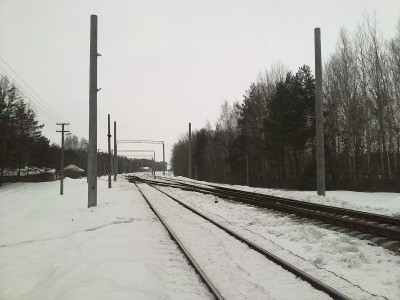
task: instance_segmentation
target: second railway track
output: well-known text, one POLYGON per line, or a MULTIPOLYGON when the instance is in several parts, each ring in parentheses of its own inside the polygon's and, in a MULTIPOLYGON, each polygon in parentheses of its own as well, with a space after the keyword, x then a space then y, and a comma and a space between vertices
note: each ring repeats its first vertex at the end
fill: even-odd
POLYGON ((333 230, 339 231, 361 239, 369 239, 373 244, 380 245, 395 252, 400 253, 400 219, 393 217, 343 208, 311 203, 290 199, 243 191, 210 184, 196 184, 163 177, 161 181, 141 178, 137 177, 136 180, 163 186, 168 186, 190 191, 194 191, 206 194, 211 194, 224 199, 235 201, 255 206, 274 210, 319 222, 318 225, 328 227, 333 230))
POLYGON ((335 299, 351 299, 340 292, 281 259, 231 230, 210 219, 166 193, 148 184, 144 184, 138 178, 130 177, 130 181, 134 182, 155 212, 160 215, 163 223, 171 223, 167 229, 178 234, 170 232, 171 237, 184 236, 178 243, 184 244, 188 242, 190 248, 188 252, 195 252, 186 256, 190 259, 194 257, 195 262, 199 267, 206 276, 205 283, 211 291, 215 290, 220 294, 214 295, 218 299, 243 299, 239 292, 248 288, 260 288, 262 298, 266 298, 264 283, 282 286, 290 296, 281 298, 309 299, 313 298, 322 299, 324 293, 335 299), (323 292, 316 297, 306 289, 305 294, 300 297, 298 293, 298 283, 287 283, 279 277, 276 263, 296 276, 308 282, 315 288, 323 292), (231 258, 230 247, 234 251, 245 251, 235 262, 232 269, 232 262, 220 258, 226 256, 231 258), (167 213, 173 205, 174 209, 184 210, 179 215, 182 220, 177 221, 167 213), (188 234, 182 226, 174 225, 173 222, 183 224, 192 229, 200 230, 194 238, 192 233, 188 234), (233 275, 235 270, 245 275, 244 279, 233 279, 229 277, 233 275), (266 268, 270 269, 273 277, 264 278, 259 274, 266 275, 261 270, 266 268), (216 232, 216 227, 223 230, 229 235, 229 243, 228 238, 224 237, 221 243, 221 232, 216 232), (190 218, 187 214, 188 209, 200 216, 192 224, 193 214, 190 218), (230 243, 245 243, 252 251, 242 246, 230 246, 230 243), (291 285, 297 290, 294 294, 289 291, 291 285), (260 261, 259 253, 269 260, 260 261), (218 276, 218 269, 228 273, 218 276), (250 267, 246 266, 244 261, 250 262, 250 267), (229 290, 225 286, 234 283, 229 290), (221 251, 225 251, 223 255, 217 253, 221 251), (162 196, 164 200, 156 200, 162 196), (279 280, 275 283, 277 275, 279 280), (170 201, 164 201, 167 197, 170 201), (184 219, 189 217, 190 221, 184 219), (193 243, 194 239, 198 242, 193 243))

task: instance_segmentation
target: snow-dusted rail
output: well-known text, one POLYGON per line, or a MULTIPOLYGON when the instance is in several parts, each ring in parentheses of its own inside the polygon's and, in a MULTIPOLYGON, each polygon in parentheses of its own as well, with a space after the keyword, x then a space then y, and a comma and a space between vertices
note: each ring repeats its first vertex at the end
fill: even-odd
POLYGON ((171 237, 176 243, 183 253, 188 260, 191 265, 195 270, 197 274, 198 274, 214 297, 219 300, 223 300, 224 298, 222 296, 203 271, 198 264, 190 254, 188 250, 184 246, 177 236, 156 209, 142 191, 135 182, 136 186, 143 197, 151 209, 155 214, 166 229, 171 237))
POLYGON ((266 257, 269 260, 280 266, 291 273, 312 285, 316 289, 325 293, 334 299, 350 299, 350 298, 324 283, 280 258, 237 233, 217 222, 209 218, 195 209, 181 202, 181 201, 159 189, 149 182, 143 182, 143 180, 135 176, 129 176, 127 179, 135 184, 151 208, 159 218, 170 234, 173 240, 177 242, 178 245, 182 250, 189 261, 209 288, 212 294, 218 299, 223 299, 221 295, 215 287, 200 268, 199 264, 195 262, 193 258, 183 245, 177 236, 154 207, 136 183, 136 182, 145 183, 155 189, 160 193, 173 200, 181 206, 192 212, 221 229, 239 241, 249 246, 250 248, 266 257))
POLYGON ((307 202, 291 199, 267 195, 228 188, 210 184, 196 184, 192 182, 185 182, 175 179, 162 177, 162 181, 151 180, 147 179, 146 182, 153 183, 159 185, 166 185, 207 194, 212 194, 219 197, 230 200, 270 209, 290 214, 294 214, 300 217, 319 221, 321 226, 328 227, 333 230, 339 231, 361 239, 368 239, 373 243, 394 251, 400 253, 400 219, 388 216, 348 209, 307 202))

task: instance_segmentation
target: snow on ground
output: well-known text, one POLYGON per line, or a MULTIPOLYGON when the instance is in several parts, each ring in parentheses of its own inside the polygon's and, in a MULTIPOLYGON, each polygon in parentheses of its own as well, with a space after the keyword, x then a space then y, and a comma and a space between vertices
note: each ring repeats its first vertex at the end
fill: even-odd
MULTIPOLYGON (((372 193, 364 192, 342 191, 326 191, 326 197, 318 196, 316 191, 303 191, 285 190, 262 188, 258 188, 238 185, 218 184, 212 184, 246 191, 253 192, 280 197, 284 197, 304 201, 332 206, 358 210, 392 216, 400 217, 400 193, 392 193, 376 192, 372 193)), ((193 181, 185 177, 176 177, 176 179, 187 181, 193 181)), ((209 184, 208 182, 194 181, 198 183, 209 184)))
MULTIPOLYGON (((400 299, 400 257, 392 252, 381 247, 370 245, 367 240, 362 240, 300 221, 278 213, 221 199, 211 195, 189 192, 173 188, 161 188, 165 191, 177 197, 183 202, 199 209, 210 217, 238 232, 268 250, 324 282, 328 282, 332 286, 348 295, 353 299, 400 299)), ((356 203, 362 199, 371 199, 371 203, 377 200, 366 193, 345 192, 340 194, 347 196, 349 203, 356 203), (350 198, 351 194, 360 196, 354 199, 350 198)), ((399 204, 395 201, 397 195, 386 193, 392 196, 388 199, 380 198, 383 203, 392 208, 399 204)), ((246 188, 235 186, 235 188, 247 189, 246 188)), ((290 195, 287 191, 285 196, 290 195)))
POLYGON ((153 188, 146 185, 140 184, 141 188, 152 204, 159 212, 176 234, 217 288, 226 299, 302 299, 306 300, 317 299, 331 299, 328 295, 315 289, 309 284, 267 259, 263 256, 209 222, 176 203, 166 196, 161 194, 153 188))
POLYGON ((86 179, 65 179, 64 184, 64 196, 59 196, 59 182, 8 184, 0 189, 0 299, 211 299, 210 294, 170 239, 168 234, 156 218, 133 185, 121 180, 111 189, 107 189, 107 182, 103 179, 98 181, 98 207, 87 209, 87 186, 86 179))
MULTIPOLYGON (((107 181, 103 178, 98 181, 98 207, 87 209, 87 179, 65 179, 64 184, 64 196, 59 196, 59 182, 7 184, 0 189, 0 299, 211 299, 210 294, 184 258, 134 186, 123 179, 113 182, 113 189, 107 189, 107 181)), ((198 207, 220 222, 226 224, 260 245, 325 282, 334 284, 338 289, 356 299, 400 299, 400 257, 387 250, 330 230, 320 228, 279 214, 248 206, 221 200, 215 203, 215 197, 171 189, 166 189, 192 205, 198 207)), ((369 193, 344 192, 342 196, 350 199, 340 198, 340 193, 334 195, 337 201, 353 207, 378 205, 377 211, 383 211, 384 197, 366 202, 369 193)), ((291 280, 289 276, 280 279, 280 283, 267 287, 264 299, 293 299, 293 294, 282 295, 278 292, 291 280)), ((202 247, 197 247, 198 257, 224 261, 228 265, 239 271, 241 262, 222 251, 214 256, 201 252, 202 247)), ((182 226, 183 212, 178 214, 171 211, 169 218, 185 229, 189 240, 197 237, 194 226, 182 226)), ((386 209, 400 211, 397 194, 389 194, 391 201, 386 201, 386 209)), ((256 299, 263 287, 246 290, 249 299, 256 299)), ((300 197, 327 200, 323 197, 301 194, 306 192, 290 192, 300 197)), ((248 286, 258 281, 248 277, 248 286)), ((223 241, 218 244, 222 250, 227 247, 223 241)), ((289 191, 275 191, 282 196, 289 191)), ((250 259, 258 269, 258 263, 250 259)), ((271 271, 266 266, 265 273, 271 271)))

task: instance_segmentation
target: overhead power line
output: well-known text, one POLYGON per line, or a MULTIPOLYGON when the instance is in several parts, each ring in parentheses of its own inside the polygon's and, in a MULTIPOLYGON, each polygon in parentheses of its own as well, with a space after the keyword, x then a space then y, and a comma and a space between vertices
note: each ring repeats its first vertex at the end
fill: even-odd
MULTIPOLYGON (((18 85, 17 86, 17 87, 20 93, 21 97, 25 99, 33 106, 32 108, 35 112, 37 115, 39 110, 45 117, 46 115, 47 120, 51 120, 52 122, 56 121, 56 118, 53 117, 51 113, 47 112, 46 110, 31 94, 22 87, 18 85), (29 98, 26 94, 30 95, 33 98, 29 98), (34 100, 37 104, 36 106, 33 102, 34 100)), ((10 75, 0 66, 0 70, 1 68, 14 82, 14 84, 17 84, 17 81, 10 75)), ((4 78, 6 77, 0 74, 1 77, 4 78)))
POLYGON ((56 111, 42 98, 33 90, 28 83, 26 83, 24 79, 20 76, 18 74, 1 56, 0 59, 2 61, 3 61, 6 66, 22 81, 37 97, 37 98, 41 100, 45 106, 47 106, 57 117, 62 119, 66 121, 67 120, 56 111))
MULTIPOLYGON (((40 119, 50 127, 54 129, 54 124, 60 121, 60 118, 63 122, 68 120, 65 118, 54 109, 34 90, 1 56, 0 59, 22 82, 27 88, 27 89, 22 86, 11 74, 0 65, 0 69, 4 71, 6 75, 12 79, 17 86, 20 92, 22 97, 26 99, 32 106, 31 108, 33 109, 39 119, 40 119)), ((80 132, 73 125, 69 125, 71 126, 74 132, 80 132)), ((85 135, 76 134, 82 136, 80 137, 85 137, 85 135)), ((5 77, 0 74, 3 78, 5 77)))

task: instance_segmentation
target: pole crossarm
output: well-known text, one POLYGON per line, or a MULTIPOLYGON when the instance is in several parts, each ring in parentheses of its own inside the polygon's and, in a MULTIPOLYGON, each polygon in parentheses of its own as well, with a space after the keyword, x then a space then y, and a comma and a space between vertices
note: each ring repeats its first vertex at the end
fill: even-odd
POLYGON ((118 150, 118 152, 134 152, 143 153, 150 152, 154 153, 156 151, 154 150, 118 150))
POLYGON ((117 140, 117 143, 139 143, 156 144, 164 144, 164 141, 150 140, 117 140))
POLYGON ((56 123, 56 125, 70 125, 70 123, 68 122, 63 122, 59 123, 56 123))

